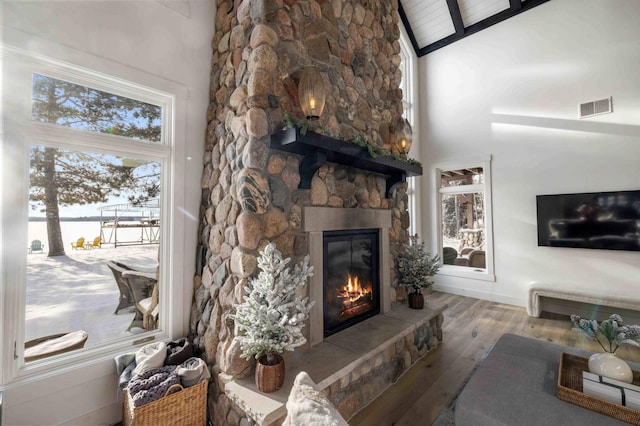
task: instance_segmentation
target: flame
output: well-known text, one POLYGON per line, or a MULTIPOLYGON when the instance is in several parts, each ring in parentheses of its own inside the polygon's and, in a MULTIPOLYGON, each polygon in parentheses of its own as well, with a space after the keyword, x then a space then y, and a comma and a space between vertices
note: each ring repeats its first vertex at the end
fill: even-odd
POLYGON ((348 280, 347 289, 350 294, 352 293, 356 293, 362 295, 363 293, 362 288, 359 282, 359 278, 356 274, 356 276, 352 278, 350 273, 348 276, 348 280))
POLYGON ((337 290, 338 297, 342 300, 344 305, 349 305, 355 302, 358 302, 362 298, 371 295, 372 292, 371 285, 365 286, 362 285, 358 276, 356 275, 352 277, 352 275, 348 273, 348 279, 346 284, 342 288, 337 290))

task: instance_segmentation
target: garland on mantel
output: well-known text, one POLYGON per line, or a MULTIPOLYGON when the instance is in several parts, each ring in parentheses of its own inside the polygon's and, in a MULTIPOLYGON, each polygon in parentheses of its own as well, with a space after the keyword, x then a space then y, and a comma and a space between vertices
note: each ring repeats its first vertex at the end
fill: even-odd
POLYGON ((359 146, 366 149, 371 157, 374 158, 389 156, 401 161, 404 161, 412 165, 421 166, 420 162, 414 159, 406 159, 397 154, 391 152, 384 148, 370 142, 365 138, 363 134, 358 134, 355 138, 347 139, 332 134, 319 124, 310 123, 306 120, 300 120, 293 118, 288 112, 284 112, 284 126, 283 130, 294 128, 298 128, 303 136, 309 131, 324 135, 341 141, 359 146))

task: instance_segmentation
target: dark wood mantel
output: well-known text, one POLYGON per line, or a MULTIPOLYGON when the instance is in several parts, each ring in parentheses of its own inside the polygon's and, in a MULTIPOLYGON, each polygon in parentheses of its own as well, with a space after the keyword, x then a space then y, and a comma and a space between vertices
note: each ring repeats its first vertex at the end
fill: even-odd
POLYGON ((408 176, 422 176, 422 167, 390 156, 372 158, 366 148, 337 139, 309 131, 303 136, 298 128, 290 128, 277 133, 271 136, 271 149, 281 151, 298 154, 304 157, 299 166, 300 181, 299 188, 304 189, 310 189, 313 176, 319 168, 329 162, 336 163, 381 174, 387 176, 386 183, 386 194, 388 198, 395 185, 406 180, 408 176))

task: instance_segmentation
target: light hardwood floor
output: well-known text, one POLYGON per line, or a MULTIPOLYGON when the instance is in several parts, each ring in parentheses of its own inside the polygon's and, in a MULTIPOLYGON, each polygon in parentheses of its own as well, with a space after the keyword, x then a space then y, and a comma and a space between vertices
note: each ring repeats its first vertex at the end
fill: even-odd
MULTIPOLYGON (((572 347, 577 347, 592 351, 601 351, 597 343, 572 331, 572 325, 568 317, 543 313, 543 318, 533 318, 528 316, 525 308, 432 291, 426 297, 432 302, 449 304, 444 313, 443 342, 440 346, 420 360, 393 385, 368 406, 353 417, 349 422, 350 426, 431 425, 443 409, 447 407, 464 380, 488 349, 505 333, 510 333, 534 338, 572 347)), ((626 345, 615 352, 623 359, 640 362, 640 349, 626 345)))

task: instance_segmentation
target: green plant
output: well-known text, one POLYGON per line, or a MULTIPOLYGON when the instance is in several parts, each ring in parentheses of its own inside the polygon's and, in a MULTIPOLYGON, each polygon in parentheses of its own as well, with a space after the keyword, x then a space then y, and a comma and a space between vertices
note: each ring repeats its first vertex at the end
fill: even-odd
POLYGON ((624 344, 629 344, 640 348, 640 325, 623 325, 623 321, 620 315, 612 314, 609 318, 598 323, 598 321, 585 319, 577 315, 571 315, 570 319, 574 326, 573 330, 590 338, 598 342, 605 352, 615 353, 618 348, 624 344), (600 339, 603 338, 608 344, 608 350, 600 339))
POLYGON ((439 256, 435 255, 432 258, 425 248, 424 242, 420 242, 417 235, 410 236, 409 244, 405 244, 403 248, 397 256, 398 277, 399 285, 412 288, 414 293, 420 293, 421 289, 430 287, 433 283, 432 277, 438 270, 440 266, 439 256))
POLYGON ((296 294, 296 288, 305 284, 308 277, 313 276, 313 267, 309 265, 309 256, 305 256, 302 262, 293 269, 287 267, 291 259, 283 259, 281 254, 276 248, 274 243, 269 243, 261 253, 258 259, 259 274, 257 278, 250 279, 245 287, 244 303, 235 305, 236 311, 233 317, 240 333, 237 337, 243 351, 241 357, 248 359, 253 356, 258 360, 263 354, 267 356, 267 364, 273 364, 274 354, 293 349, 302 345, 307 341, 301 331, 314 303, 296 294))
POLYGON ((314 132, 322 134, 326 134, 326 132, 322 125, 313 123, 309 123, 309 121, 305 120, 298 120, 294 118, 286 111, 284 114, 284 129, 297 128, 299 129, 301 134, 304 135, 310 130, 314 132))

